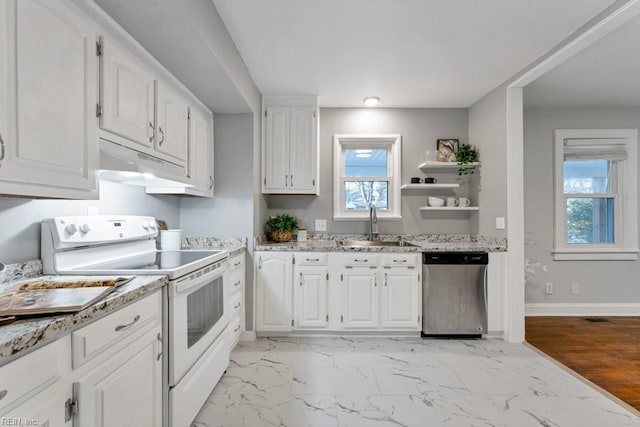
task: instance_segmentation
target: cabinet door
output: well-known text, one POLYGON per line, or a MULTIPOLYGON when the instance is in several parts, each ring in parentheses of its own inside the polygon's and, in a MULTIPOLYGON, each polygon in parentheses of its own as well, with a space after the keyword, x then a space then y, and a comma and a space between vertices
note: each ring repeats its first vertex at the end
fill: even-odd
POLYGON ((352 329, 373 329, 378 328, 379 324, 378 314, 379 310, 378 301, 379 301, 378 278, 377 272, 367 269, 351 269, 344 270, 342 280, 342 324, 343 328, 352 329))
POLYGON ((265 131, 265 144, 263 148, 263 189, 265 193, 289 191, 289 140, 290 136, 289 117, 289 107, 283 107, 271 106, 267 108, 265 131))
POLYGON ((190 181, 195 187, 194 189, 209 197, 213 196, 213 146, 214 142, 213 137, 213 118, 211 114, 206 115, 196 109, 192 109, 191 112, 189 142, 189 173, 190 181))
POLYGON ((305 329, 326 329, 328 325, 328 269, 325 267, 298 267, 294 273, 294 290, 295 318, 294 327, 305 329))
POLYGON ((102 114, 100 121, 101 128, 148 148, 152 148, 154 133, 154 76, 130 54, 105 37, 102 41, 101 75, 101 92, 102 114))
POLYGON ((162 82, 156 81, 157 93, 156 97, 157 109, 157 122, 155 138, 155 149, 159 152, 166 155, 173 161, 182 165, 186 164, 188 149, 188 134, 189 128, 188 124, 189 106, 187 102, 178 94, 162 82))
POLYGON ((316 109, 313 107, 291 107, 290 112, 290 135, 289 148, 290 152, 289 167, 290 172, 289 181, 289 189, 297 193, 316 193, 317 163, 317 148, 316 109))
POLYGON ((9 37, 9 44, 0 53, 6 63, 0 70, 1 83, 7 91, 1 102, 7 107, 5 128, 0 130, 3 142, 0 151, 0 193, 57 198, 97 198, 96 172, 99 160, 98 153, 96 106, 96 78, 97 58, 95 48, 97 36, 92 22, 69 2, 61 0, 6 0, 0 4, 0 18, 2 26, 0 39, 9 37))
POLYGON ((71 384, 63 380, 49 387, 31 398, 19 406, 4 413, 0 413, 0 425, 32 426, 45 427, 66 427, 71 426, 65 420, 65 403, 68 398, 71 398, 71 384), (16 423, 11 423, 14 419, 16 423))
POLYGON ((416 269, 402 268, 393 268, 389 269, 385 269, 383 274, 382 317, 382 326, 385 328, 406 329, 417 330, 420 326, 419 312, 420 292, 420 274, 416 269))
POLYGON ((292 253, 277 253, 263 252, 258 254, 257 278, 256 282, 257 290, 257 318, 256 331, 292 331, 292 253))
POLYGON ((94 368, 76 384, 78 404, 80 409, 77 416, 80 426, 107 427, 156 427, 162 424, 162 367, 160 326, 152 328, 137 341, 134 349, 128 348, 118 353, 108 361, 94 368))

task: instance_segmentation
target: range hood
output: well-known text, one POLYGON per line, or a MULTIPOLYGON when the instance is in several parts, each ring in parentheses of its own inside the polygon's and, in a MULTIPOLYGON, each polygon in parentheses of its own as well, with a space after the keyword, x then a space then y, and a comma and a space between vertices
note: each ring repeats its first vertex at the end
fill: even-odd
POLYGON ((187 180, 185 167, 104 139, 100 139, 100 177, 107 180, 145 187, 181 188, 194 187, 182 181, 187 180))

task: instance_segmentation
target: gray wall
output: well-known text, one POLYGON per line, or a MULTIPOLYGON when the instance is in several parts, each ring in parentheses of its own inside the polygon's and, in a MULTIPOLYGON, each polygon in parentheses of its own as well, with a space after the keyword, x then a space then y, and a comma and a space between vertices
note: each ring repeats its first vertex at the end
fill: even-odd
POLYGON ((249 243, 249 252, 245 269, 246 279, 245 284, 246 320, 247 330, 251 330, 253 323, 253 278, 253 268, 252 259, 253 255, 254 217, 255 213, 254 202, 254 174, 259 173, 254 168, 254 113, 228 115, 218 114, 214 115, 214 139, 215 143, 214 162, 214 170, 215 184, 213 199, 195 198, 182 198, 180 205, 181 227, 185 236, 238 237, 247 238, 249 243))
POLYGON ((506 111, 506 91, 505 86, 501 86, 488 94, 469 108, 469 136, 471 143, 477 147, 481 164, 479 175, 473 179, 479 180, 479 185, 473 187, 477 190, 476 199, 480 208, 479 214, 474 217, 472 227, 476 233, 503 237, 507 237, 507 230, 495 230, 495 217, 507 217, 507 169, 506 164, 507 150, 506 111))
POLYGON ((44 218, 67 215, 87 215, 87 207, 97 207, 100 214, 120 214, 147 215, 166 220, 170 227, 178 227, 180 223, 179 199, 172 196, 153 196, 145 194, 144 188, 122 184, 100 181, 100 200, 86 201, 52 200, 34 200, 7 198, 0 198, 0 262, 7 263, 17 262, 40 258, 40 221, 44 218))
MULTIPOLYGON (((333 134, 355 134, 398 133, 402 135, 402 183, 407 183, 412 176, 426 176, 417 166, 424 161, 424 150, 436 150, 436 140, 440 138, 458 138, 461 144, 468 142, 468 118, 467 109, 348 109, 324 108, 320 111, 320 196, 278 195, 267 196, 268 214, 286 212, 296 216, 304 227, 314 230, 314 219, 326 219, 328 233, 366 233, 368 228, 366 221, 333 221, 333 134)), ((423 191, 402 192, 402 221, 380 220, 379 227, 380 233, 395 233, 402 234, 447 232, 458 233, 467 233, 472 231, 470 227, 470 218, 478 214, 466 212, 419 212, 418 207, 426 205, 427 192, 423 191)), ((428 175, 438 177, 441 182, 453 182, 457 180, 457 172, 428 175)), ((465 183, 455 192, 462 196, 469 195, 469 185, 465 183)), ((439 190, 438 195, 453 194, 453 190, 439 190)))
POLYGON ((640 289, 638 285, 640 261, 553 261, 551 251, 553 244, 553 130, 559 128, 640 128, 640 108, 558 108, 542 109, 525 109, 524 119, 525 197, 525 254, 527 263, 526 276, 526 303, 621 303, 640 302, 640 289), (580 295, 571 295, 571 282, 580 282, 580 295), (554 283, 554 295, 545 295, 545 282, 554 283))

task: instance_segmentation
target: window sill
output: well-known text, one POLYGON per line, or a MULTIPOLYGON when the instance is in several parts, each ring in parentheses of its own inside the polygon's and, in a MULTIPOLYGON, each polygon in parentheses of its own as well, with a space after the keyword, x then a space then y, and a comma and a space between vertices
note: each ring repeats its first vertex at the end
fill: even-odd
POLYGON ((600 251, 579 251, 557 250, 552 252, 554 261, 594 261, 601 260, 605 261, 610 260, 621 260, 634 261, 638 259, 638 250, 600 251))
MULTIPOLYGON (((334 215, 333 220, 336 221, 369 221, 369 214, 368 214, 355 216, 356 215, 334 215)), ((391 220, 398 221, 402 219, 402 215, 383 215, 377 212, 377 220, 391 220)))

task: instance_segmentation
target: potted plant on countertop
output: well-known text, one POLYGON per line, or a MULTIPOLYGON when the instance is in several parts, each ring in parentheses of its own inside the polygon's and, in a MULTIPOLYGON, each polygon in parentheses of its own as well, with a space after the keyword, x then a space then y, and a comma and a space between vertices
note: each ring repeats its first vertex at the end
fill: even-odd
POLYGON ((279 242, 289 242, 292 238, 292 234, 298 227, 298 222, 296 218, 287 214, 282 214, 274 216, 268 218, 265 224, 265 228, 272 241, 279 242))
POLYGON ((462 144, 456 152, 455 159, 456 163, 461 166, 458 169, 458 175, 464 175, 473 174, 476 168, 476 165, 468 165, 470 164, 478 162, 478 154, 476 149, 472 145, 468 144, 462 144))

